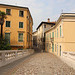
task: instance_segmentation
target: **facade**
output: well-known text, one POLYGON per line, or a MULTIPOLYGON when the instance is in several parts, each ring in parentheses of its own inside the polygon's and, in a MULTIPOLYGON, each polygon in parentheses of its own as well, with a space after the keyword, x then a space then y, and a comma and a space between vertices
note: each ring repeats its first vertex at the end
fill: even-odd
POLYGON ((33 39, 33 46, 36 46, 37 48, 37 31, 36 31, 32 33, 33 39))
POLYGON ((13 48, 11 49, 20 49, 31 48, 32 46, 32 34, 33 20, 29 10, 27 7, 23 7, 10 5, 0 4, 0 10, 5 12, 7 17, 5 20, 3 27, 3 36, 7 41, 8 39, 8 43, 9 42, 11 47, 13 48))
POLYGON ((49 18, 48 21, 49 22, 41 22, 39 26, 37 28, 37 47, 43 50, 45 50, 45 31, 46 31, 51 28, 51 27, 55 25, 55 22, 50 22, 49 18))
POLYGON ((62 13, 56 23, 55 26, 52 27, 52 28, 45 32, 45 39, 46 37, 45 42, 45 51, 54 53, 55 54, 59 56, 62 56, 62 53, 65 52, 73 52, 71 53, 75 52, 75 33, 74 35, 75 29, 75 13, 62 13))

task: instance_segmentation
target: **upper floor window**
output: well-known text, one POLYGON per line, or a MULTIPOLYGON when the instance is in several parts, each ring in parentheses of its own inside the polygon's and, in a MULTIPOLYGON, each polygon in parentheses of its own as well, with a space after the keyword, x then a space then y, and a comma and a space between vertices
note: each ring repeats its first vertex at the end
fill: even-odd
POLYGON ((7 15, 11 15, 11 9, 6 9, 6 13, 7 15))
POLYGON ((60 27, 60 38, 61 36, 61 25, 60 27))
POLYGON ((58 36, 58 28, 57 30, 57 38, 58 36))
POLYGON ((6 21, 6 27, 10 27, 10 21, 6 21))
POLYGON ((19 28, 23 28, 23 22, 19 22, 19 28))
POLYGON ((23 42, 23 33, 19 33, 18 36, 18 40, 19 42, 23 42))
POLYGON ((54 32, 52 32, 52 38, 54 38, 54 32))
POLYGON ((46 25, 44 25, 44 28, 46 28, 46 25))
POLYGON ((50 39, 51 37, 51 32, 50 34, 50 39))
POLYGON ((22 17, 24 16, 24 11, 19 11, 19 16, 22 17))

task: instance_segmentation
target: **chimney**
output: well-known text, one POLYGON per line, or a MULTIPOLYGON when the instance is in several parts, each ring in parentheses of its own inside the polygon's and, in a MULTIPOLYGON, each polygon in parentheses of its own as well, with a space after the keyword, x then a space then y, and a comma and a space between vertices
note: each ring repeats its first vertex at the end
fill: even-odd
POLYGON ((48 22, 50 22, 50 19, 48 17, 48 22))

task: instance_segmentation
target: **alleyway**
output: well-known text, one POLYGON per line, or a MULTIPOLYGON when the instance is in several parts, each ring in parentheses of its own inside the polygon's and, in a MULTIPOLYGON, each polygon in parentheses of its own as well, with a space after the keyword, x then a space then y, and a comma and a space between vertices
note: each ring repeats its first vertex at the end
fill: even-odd
POLYGON ((75 75, 75 70, 72 70, 74 69, 70 67, 66 64, 62 62, 59 58, 52 54, 48 53, 38 53, 25 60, 16 68, 15 68, 11 71, 10 75, 75 75))

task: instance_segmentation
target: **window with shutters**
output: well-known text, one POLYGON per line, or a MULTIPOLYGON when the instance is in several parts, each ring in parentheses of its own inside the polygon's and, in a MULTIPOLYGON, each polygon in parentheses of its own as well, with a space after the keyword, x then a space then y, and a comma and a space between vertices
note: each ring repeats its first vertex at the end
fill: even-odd
POLYGON ((18 36, 18 40, 19 42, 23 42, 23 33, 19 33, 18 36))

